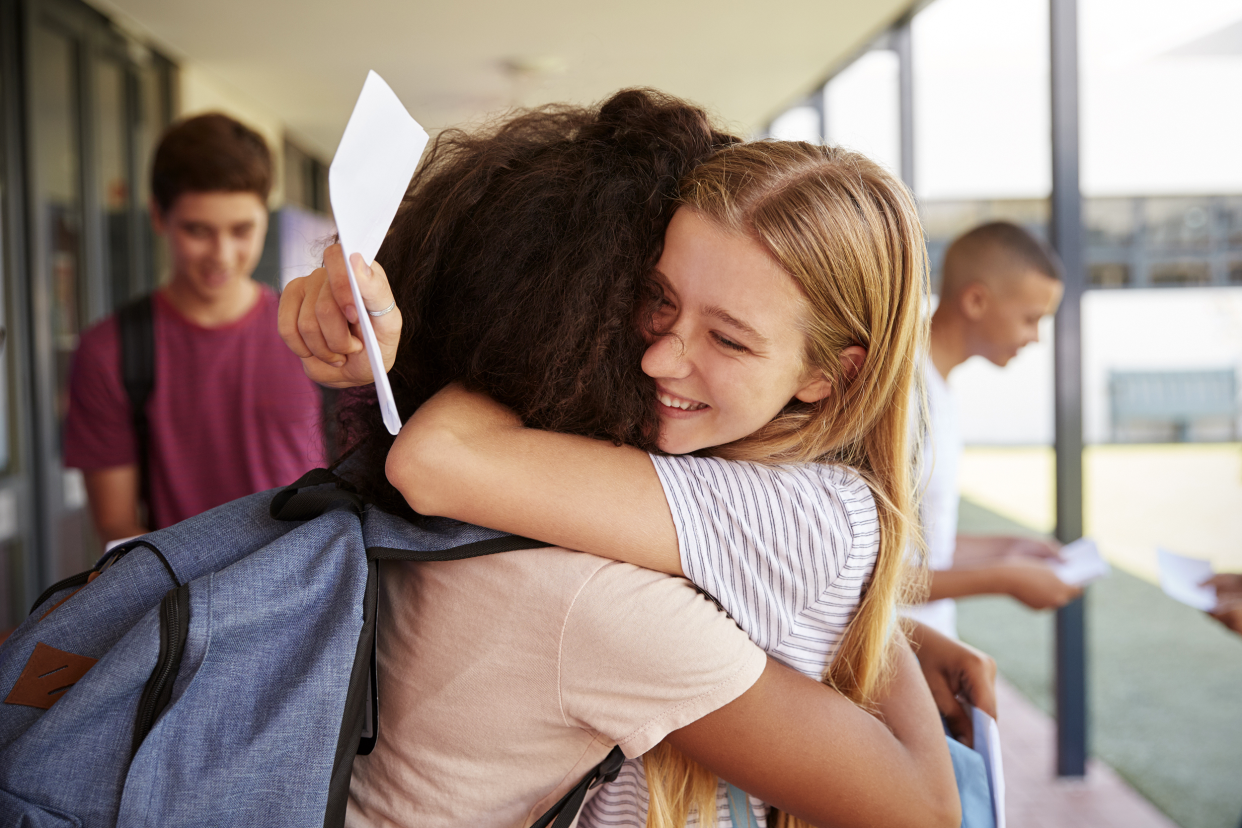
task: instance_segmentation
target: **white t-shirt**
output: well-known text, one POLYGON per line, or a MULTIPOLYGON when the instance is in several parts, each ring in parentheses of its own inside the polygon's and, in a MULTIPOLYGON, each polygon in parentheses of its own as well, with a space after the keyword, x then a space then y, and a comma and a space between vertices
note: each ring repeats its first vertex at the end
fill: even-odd
MULTIPOLYGON (((921 520, 927 551, 929 569, 944 570, 952 567, 956 542, 959 500, 958 469, 963 449, 956 402, 949 387, 929 358, 925 363, 925 380, 929 411, 928 438, 924 440, 923 467, 923 491, 921 503, 921 520)), ((953 599, 943 599, 907 609, 904 614, 956 639, 956 608, 953 599)))
MULTIPOLYGON (((685 456, 652 456, 671 511, 678 538, 682 568, 688 578, 715 599, 768 655, 818 681, 822 678, 857 607, 862 590, 870 578, 879 550, 878 518, 870 489, 858 474, 849 468, 823 464, 776 466, 685 456)), ((628 760, 617 780, 607 785, 584 808, 581 826, 645 826, 648 795, 641 759, 628 760)), ((722 782, 717 797, 717 825, 730 826, 726 787, 722 782)), ((751 809, 761 827, 766 823, 766 804, 752 797, 751 809)))

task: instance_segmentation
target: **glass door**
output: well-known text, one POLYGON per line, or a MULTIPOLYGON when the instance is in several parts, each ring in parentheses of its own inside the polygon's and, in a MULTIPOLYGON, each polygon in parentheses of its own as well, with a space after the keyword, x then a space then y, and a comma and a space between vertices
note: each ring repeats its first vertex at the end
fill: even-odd
POLYGON ((75 0, 28 0, 23 4, 25 48, 26 234, 29 241, 29 305, 32 391, 28 414, 31 421, 36 552, 28 557, 41 587, 88 567, 102 551, 92 529, 81 472, 63 467, 61 431, 67 409, 69 372, 80 334, 126 300, 153 287, 155 254, 145 212, 147 168, 152 146, 169 119, 170 64, 117 33, 101 15, 75 0))

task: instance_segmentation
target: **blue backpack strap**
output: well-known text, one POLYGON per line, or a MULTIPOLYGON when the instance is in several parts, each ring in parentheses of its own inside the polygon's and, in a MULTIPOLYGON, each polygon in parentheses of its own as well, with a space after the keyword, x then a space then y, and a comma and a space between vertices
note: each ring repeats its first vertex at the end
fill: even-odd
POLYGON ((951 736, 946 736, 961 805, 962 817, 962 828, 995 828, 996 822, 990 785, 987 776, 987 769, 982 755, 959 742, 951 736))
POLYGON ((727 795, 730 818, 734 828, 758 828, 758 824, 755 819, 751 809, 748 794, 734 785, 730 784, 727 789, 727 795))

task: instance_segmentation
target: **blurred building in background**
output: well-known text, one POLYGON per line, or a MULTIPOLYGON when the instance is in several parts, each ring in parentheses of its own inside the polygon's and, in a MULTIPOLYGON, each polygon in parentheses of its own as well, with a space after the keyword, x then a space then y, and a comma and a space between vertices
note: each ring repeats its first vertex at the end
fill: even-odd
POLYGON ((44 586, 86 567, 101 552, 87 513, 81 474, 61 465, 60 425, 65 413, 69 364, 80 333, 130 298, 153 289, 166 277, 165 254, 148 220, 149 167, 153 146, 174 117, 223 109, 253 126, 266 137, 276 161, 277 179, 271 200, 272 220, 256 278, 273 285, 306 272, 324 238, 334 231, 327 209, 326 166, 320 157, 302 150, 296 137, 251 101, 188 64, 172 59, 159 45, 134 35, 91 6, 74 0, 0 2, 0 128, 0 313, 3 317, 4 350, 0 365, 0 628, 15 623, 44 586))

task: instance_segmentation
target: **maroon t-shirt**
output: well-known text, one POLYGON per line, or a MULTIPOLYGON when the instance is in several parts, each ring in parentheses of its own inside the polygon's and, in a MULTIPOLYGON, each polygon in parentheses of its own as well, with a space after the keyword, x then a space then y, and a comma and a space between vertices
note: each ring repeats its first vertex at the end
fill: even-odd
MULTIPOLYGON (((259 300, 243 318, 222 327, 204 328, 183 317, 158 291, 154 298, 155 381, 147 406, 150 436, 151 529, 165 527, 239 497, 292 482, 307 470, 324 463, 319 390, 305 375, 298 358, 285 346, 277 331, 278 297, 262 285, 259 300)), ((64 431, 65 465, 87 471, 137 463, 130 405, 121 380, 117 319, 112 315, 82 334, 71 368, 69 408, 64 431)))

